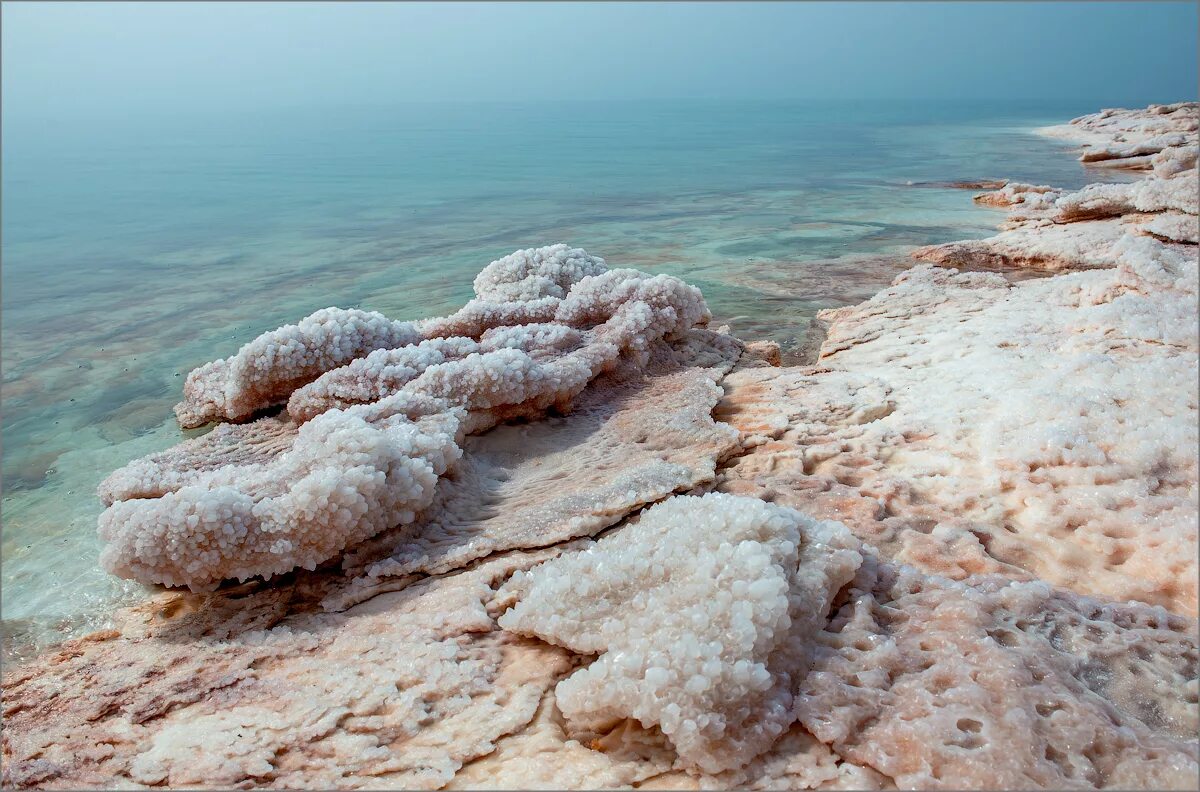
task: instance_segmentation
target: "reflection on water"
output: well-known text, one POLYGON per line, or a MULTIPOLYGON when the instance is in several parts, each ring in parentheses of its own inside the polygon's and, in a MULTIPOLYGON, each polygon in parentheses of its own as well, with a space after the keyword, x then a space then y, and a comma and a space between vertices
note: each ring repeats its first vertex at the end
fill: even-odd
POLYGON ((987 109, 818 107, 794 105, 622 104, 409 108, 268 118, 143 120, 26 129, 6 118, 3 145, 3 615, 10 646, 99 625, 113 605, 141 597, 139 586, 107 577, 97 567, 95 484, 113 468, 182 438, 170 415, 188 369, 229 353, 254 336, 328 305, 373 309, 402 320, 447 313, 469 298, 471 278, 482 265, 517 248, 563 241, 586 248, 615 264, 678 275, 701 287, 717 319, 745 338, 772 338, 793 354, 803 346, 810 319, 821 308, 858 302, 891 280, 914 246, 989 233, 999 214, 974 206, 962 190, 905 187, 907 182, 1009 177, 1077 187, 1087 178, 1061 145, 1022 131, 1090 108, 987 109))

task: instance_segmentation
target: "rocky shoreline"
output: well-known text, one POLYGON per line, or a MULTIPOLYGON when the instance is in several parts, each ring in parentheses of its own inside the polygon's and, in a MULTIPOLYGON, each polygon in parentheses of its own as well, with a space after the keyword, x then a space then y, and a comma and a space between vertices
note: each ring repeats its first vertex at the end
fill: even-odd
POLYGON ((1083 162, 1141 172, 1142 179, 1066 192, 1047 186, 989 182, 976 201, 1010 210, 997 236, 917 249, 919 263, 865 303, 822 313, 826 335, 811 366, 780 366, 779 349, 705 329, 702 302, 682 282, 616 269, 566 246, 519 253, 490 265, 476 281, 477 298, 453 316, 411 325, 335 315, 197 371, 179 413, 183 421, 236 420, 287 400, 285 411, 221 428, 169 452, 132 463, 105 483, 113 572, 192 585, 115 614, 116 625, 3 672, 3 783, 14 788, 852 788, 1195 788, 1200 720, 1197 619, 1197 104, 1191 103, 1091 115, 1042 132, 1083 145, 1083 162), (358 497, 374 492, 387 525, 363 528, 358 497), (236 537, 245 525, 283 540, 247 553, 236 537), (306 357, 293 341, 320 337, 322 356, 306 357))

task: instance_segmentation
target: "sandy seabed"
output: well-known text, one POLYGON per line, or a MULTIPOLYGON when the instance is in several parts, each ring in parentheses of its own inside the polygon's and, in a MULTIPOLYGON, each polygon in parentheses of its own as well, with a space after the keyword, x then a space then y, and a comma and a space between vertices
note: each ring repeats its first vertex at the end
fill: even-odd
POLYGON ((821 313, 823 341, 807 365, 782 366, 778 348, 710 328, 701 292, 677 278, 622 269, 565 244, 516 252, 481 271, 472 301, 450 316, 412 323, 332 308, 264 336, 189 375, 176 416, 185 427, 219 422, 208 434, 121 467, 101 484, 103 566, 123 578, 180 586, 115 615, 115 624, 3 672, 3 782, 15 788, 851 788, 1196 788, 1198 710, 1197 557, 1197 104, 1096 113, 1040 132, 1081 144, 1083 161, 1141 177, 1067 192, 1048 185, 997 183, 975 201, 1009 209, 998 235, 915 250, 919 263, 865 303, 821 313))

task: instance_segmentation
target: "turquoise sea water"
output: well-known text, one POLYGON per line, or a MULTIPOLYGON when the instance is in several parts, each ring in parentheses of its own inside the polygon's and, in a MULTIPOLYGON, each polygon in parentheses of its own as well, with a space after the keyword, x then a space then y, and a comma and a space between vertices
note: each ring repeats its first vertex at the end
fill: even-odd
POLYGON ((747 338, 773 338, 793 353, 802 346, 810 317, 820 308, 860 301, 891 279, 912 247, 991 233, 1001 214, 972 205, 970 192, 915 183, 1003 177, 1072 187, 1092 180, 1062 144, 1029 134, 1029 129, 1095 110, 1091 107, 880 106, 678 102, 670 103, 437 105, 299 110, 239 115, 45 122, 5 117, 3 134, 2 407, 3 412, 1 610, 9 648, 94 627, 113 606, 145 595, 140 586, 110 578, 97 567, 95 486, 111 469, 182 438, 171 413, 187 371, 269 330, 328 305, 374 309, 401 320, 448 313, 470 297, 472 276, 486 263, 515 249, 562 241, 581 246, 617 265, 677 274, 702 288, 717 319, 747 338))

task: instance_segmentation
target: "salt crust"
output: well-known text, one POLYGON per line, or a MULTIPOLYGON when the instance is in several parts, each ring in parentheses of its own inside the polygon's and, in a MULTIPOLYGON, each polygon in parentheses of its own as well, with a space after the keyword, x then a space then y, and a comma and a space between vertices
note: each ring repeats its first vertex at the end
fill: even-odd
POLYGON ((695 328, 672 343, 657 342, 644 367, 630 360, 596 379, 578 399, 568 417, 549 417, 533 423, 503 426, 464 441, 464 457, 440 483, 433 503, 417 521, 388 530, 348 552, 342 565, 355 580, 324 603, 327 608, 341 609, 380 590, 399 586, 416 574, 440 573, 499 550, 517 547, 539 547, 598 532, 644 505, 713 480, 717 462, 737 447, 737 434, 730 427, 714 422, 710 413, 723 394, 717 382, 738 358, 742 346, 729 336, 695 328))
POLYGON ((984 269, 1030 268, 1053 270, 1114 267, 1118 263, 1113 246, 1129 233, 1145 233, 1169 242, 1195 243, 1197 232, 1197 198, 1200 188, 1195 169, 1164 178, 1154 176, 1128 184, 1092 184, 1078 191, 1068 192, 1020 184, 1009 185, 999 191, 976 196, 977 202, 1010 208, 1001 233, 983 240, 968 240, 923 247, 913 253, 916 258, 945 266, 984 269))
POLYGON ((1197 131, 1200 127, 1200 104, 1192 101, 1168 105, 1153 105, 1143 109, 1107 109, 1071 120, 1068 124, 1047 127, 1037 130, 1040 134, 1082 144, 1087 148, 1080 156, 1082 161, 1094 163, 1109 159, 1121 167, 1150 168, 1154 153, 1195 143, 1197 131))
MULTIPOLYGON (((218 441, 196 442, 131 463, 101 484, 100 493, 109 506, 100 519, 104 567, 113 573, 145 582, 212 590, 224 579, 277 574, 299 567, 309 569, 386 528, 412 522, 432 501, 438 480, 461 455, 462 437, 515 417, 537 417, 551 407, 563 412, 594 377, 628 359, 644 366, 657 340, 677 336, 709 316, 700 291, 675 278, 624 269, 605 271, 603 261, 558 244, 517 253, 488 265, 475 281, 480 298, 468 306, 478 337, 431 338, 416 343, 417 331, 353 312, 321 311, 298 324, 262 335, 231 358, 202 368, 190 378, 181 415, 209 415, 223 403, 226 417, 237 417, 285 397, 287 387, 298 387, 289 400, 289 415, 302 425, 289 449, 268 461, 216 466, 202 454, 225 440, 237 445, 243 435, 227 431, 218 441), (508 313, 479 310, 499 295, 555 305, 548 322, 503 327, 494 322, 508 313), (399 338, 403 347, 379 349, 399 338), (219 390, 225 401, 208 398, 219 390), (363 353, 346 366, 331 368, 363 353)), ((252 444, 254 428, 244 435, 252 444)))
POLYGON ((1197 162, 1200 103, 1184 103, 1139 110, 1108 110, 1073 120, 1070 124, 1038 130, 1045 134, 1084 143, 1083 162, 1150 171, 1149 177, 1130 183, 1089 185, 1075 192, 1014 182, 1000 189, 975 196, 977 203, 1010 209, 1000 234, 983 240, 968 240, 923 247, 913 253, 916 258, 945 266, 978 269, 1032 268, 1056 271, 1089 267, 1104 268, 1116 266, 1113 245, 1128 233, 1144 233, 1165 241, 1196 244, 1198 199, 1197 162))
POLYGON ((892 777, 900 788, 1014 789, 1127 788, 1193 789, 1197 779, 1197 651, 1194 621, 1139 603, 1116 604, 1056 591, 1044 582, 1017 583, 994 577, 975 577, 959 582, 924 575, 913 568, 868 560, 843 598, 844 603, 817 636, 813 669, 803 681, 796 707, 802 724, 841 755, 892 777))
POLYGON ((219 599, 175 592, 119 615, 119 629, 66 644, 47 661, 4 673, 4 786, 52 789, 169 787, 226 789, 265 786, 288 789, 440 789, 464 763, 493 751, 497 739, 528 724, 547 690, 573 665, 566 651, 499 632, 488 610, 496 589, 513 571, 560 552, 561 548, 492 558, 470 570, 417 583, 402 592, 384 594, 346 613, 328 614, 305 607, 332 578, 317 576, 280 587, 253 582, 219 599))
POLYGON ((871 301, 825 315, 830 324, 817 369, 748 369, 734 372, 724 380, 727 395, 716 416, 741 430, 747 452, 717 477, 721 491, 764 497, 845 523, 861 537, 895 557, 951 578, 992 571, 1020 579, 1036 577, 1077 591, 1156 603, 1186 614, 1196 612, 1197 440, 1196 261, 1150 238, 1129 236, 1116 249, 1119 267, 1012 284, 992 273, 958 273, 928 266, 915 267, 871 301))
POLYGON ((498 620, 501 627, 538 637, 599 658, 557 685, 558 709, 577 727, 592 728, 627 717, 658 727, 672 742, 683 765, 712 773, 742 765, 769 747, 791 725, 793 693, 807 666, 808 640, 823 623, 831 599, 862 561, 856 543, 843 525, 815 521, 798 512, 748 498, 711 494, 701 497, 677 497, 650 508, 637 521, 586 550, 546 562, 526 575, 516 573, 508 586, 520 593, 520 603, 498 620))

